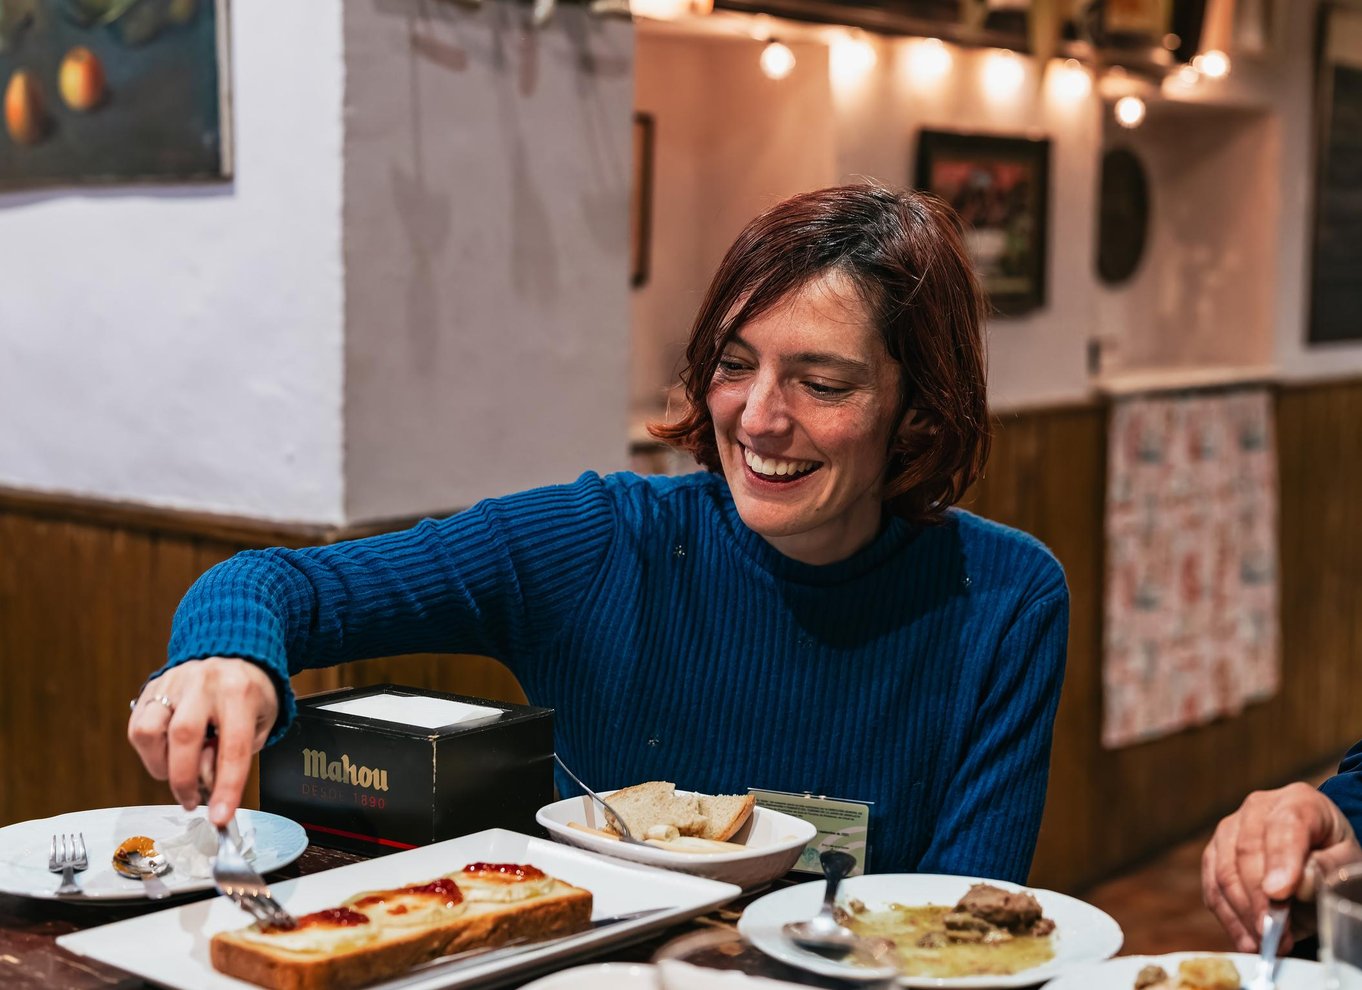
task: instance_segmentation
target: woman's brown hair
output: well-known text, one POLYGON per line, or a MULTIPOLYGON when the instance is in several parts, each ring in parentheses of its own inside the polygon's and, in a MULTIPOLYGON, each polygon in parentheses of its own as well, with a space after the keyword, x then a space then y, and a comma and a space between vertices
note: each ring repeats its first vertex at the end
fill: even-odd
POLYGON ((984 467, 991 440, 986 397, 983 295, 964 245, 961 222, 952 209, 934 196, 860 184, 822 189, 788 198, 751 221, 730 247, 711 282, 692 329, 681 376, 688 407, 679 422, 650 424, 651 435, 690 453, 709 471, 721 470, 715 436, 706 398, 721 354, 735 330, 804 286, 834 269, 853 281, 892 358, 902 367, 904 388, 899 419, 913 410, 912 426, 892 440, 885 483, 885 505, 889 512, 920 524, 939 521, 946 508, 957 503, 984 467))

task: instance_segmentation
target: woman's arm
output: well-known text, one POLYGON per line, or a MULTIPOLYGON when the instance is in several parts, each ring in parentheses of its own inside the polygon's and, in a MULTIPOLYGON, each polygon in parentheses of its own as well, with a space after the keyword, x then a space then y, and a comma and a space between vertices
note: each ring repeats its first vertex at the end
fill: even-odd
POLYGON ((997 662, 976 717, 975 731, 964 759, 947 792, 931 846, 919 865, 921 871, 979 876, 1025 883, 1029 871, 1045 800, 1054 717, 1060 695, 1066 653, 1069 599, 1060 577, 1060 590, 1052 590, 1023 610, 1006 633, 997 653, 997 662))
POLYGON ((427 520, 403 532, 304 550, 273 549, 240 554, 208 571, 189 591, 174 616, 168 662, 148 682, 129 722, 129 738, 153 776, 170 780, 172 791, 186 808, 197 806, 201 756, 209 724, 218 730, 217 785, 210 815, 217 822, 220 798, 224 821, 237 806, 251 755, 290 725, 295 709, 288 676, 301 670, 369 657, 417 652, 479 652, 511 663, 562 628, 598 572, 615 530, 615 513, 606 481, 586 474, 573 485, 539 489, 481 503, 460 514, 439 521, 427 520))

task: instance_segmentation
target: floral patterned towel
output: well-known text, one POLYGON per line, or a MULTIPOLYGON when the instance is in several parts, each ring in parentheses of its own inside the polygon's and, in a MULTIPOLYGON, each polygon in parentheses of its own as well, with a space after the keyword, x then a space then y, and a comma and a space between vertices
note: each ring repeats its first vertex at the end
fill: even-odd
POLYGON ((1104 638, 1104 745, 1113 748, 1160 736, 1241 711, 1245 704, 1273 695, 1280 676, 1277 574, 1276 459, 1269 392, 1256 388, 1214 393, 1120 399, 1115 403, 1110 421, 1107 514, 1107 569, 1104 638))

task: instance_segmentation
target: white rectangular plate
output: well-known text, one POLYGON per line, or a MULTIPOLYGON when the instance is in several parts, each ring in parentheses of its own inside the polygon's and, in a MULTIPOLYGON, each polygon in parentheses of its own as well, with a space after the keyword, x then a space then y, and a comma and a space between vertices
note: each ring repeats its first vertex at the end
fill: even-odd
MULTIPOLYGON (((567 846, 505 830, 494 829, 270 885, 276 897, 295 915, 333 906, 361 891, 428 881, 474 862, 527 863, 593 893, 593 917, 613 916, 653 908, 664 908, 656 914, 581 934, 539 949, 527 946, 523 953, 478 964, 472 961, 453 972, 415 970, 407 976, 375 986, 391 990, 427 990, 470 986, 515 972, 541 969, 550 961, 565 959, 696 916, 737 897, 742 890, 734 885, 616 861, 567 846)), ((215 972, 209 960, 209 939, 217 932, 244 927, 251 919, 227 899, 219 897, 59 937, 56 943, 70 952, 114 966, 159 985, 184 990, 241 990, 252 985, 215 972)))

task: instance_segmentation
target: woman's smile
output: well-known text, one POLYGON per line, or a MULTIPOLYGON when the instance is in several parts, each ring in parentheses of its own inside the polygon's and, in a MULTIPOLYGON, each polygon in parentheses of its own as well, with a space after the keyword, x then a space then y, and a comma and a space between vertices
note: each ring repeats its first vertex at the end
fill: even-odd
POLYGON ((820 466, 817 461, 805 460, 794 460, 772 456, 764 458, 746 446, 742 447, 744 460, 751 474, 755 475, 759 480, 782 484, 788 484, 813 472, 820 466))

